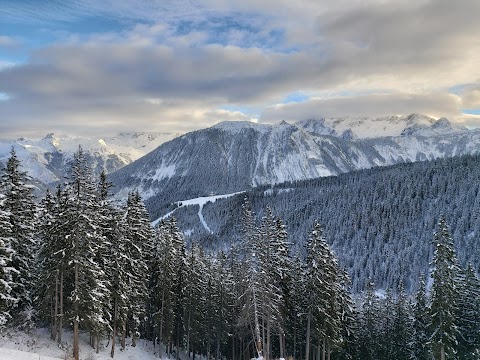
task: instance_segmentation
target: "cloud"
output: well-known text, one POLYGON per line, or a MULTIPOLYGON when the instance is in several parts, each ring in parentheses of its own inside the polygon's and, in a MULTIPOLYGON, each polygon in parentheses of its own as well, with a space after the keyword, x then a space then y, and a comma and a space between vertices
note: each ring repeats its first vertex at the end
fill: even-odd
POLYGON ((480 109, 480 80, 479 82, 475 84, 471 84, 464 86, 460 94, 462 98, 462 104, 463 108, 468 109, 480 109))
POLYGON ((12 37, 10 36, 0 35, 0 48, 3 47, 7 48, 14 47, 18 46, 20 44, 20 40, 17 38, 12 37))
POLYGON ((288 121, 294 121, 303 120, 311 118, 334 117, 349 116, 371 116, 376 117, 396 115, 407 115, 411 113, 420 113, 438 118, 444 116, 453 120, 462 116, 459 110, 459 106, 461 99, 457 96, 452 94, 436 93, 420 95, 414 94, 397 93, 393 94, 373 94, 351 97, 339 97, 319 99, 315 98, 302 103, 296 103, 280 104, 268 107, 260 116, 261 122, 275 122, 280 119, 288 121))
POLYGON ((115 19, 123 27, 106 32, 81 33, 67 32, 62 41, 34 48, 25 64, 13 66, 0 66, 0 93, 8 94, 8 101, 0 101, 0 127, 6 131, 22 133, 25 127, 41 129, 68 127, 80 132, 103 127, 104 131, 158 129, 162 128, 192 130, 222 119, 250 119, 246 114, 217 110, 226 106, 260 109, 262 121, 297 120, 319 114, 323 116, 393 114, 419 112, 431 115, 459 118, 462 108, 478 108, 480 83, 471 74, 477 74, 480 61, 480 23, 476 19, 480 6, 477 0, 366 1, 266 0, 261 2, 250 0, 240 2, 231 0, 123 2, 83 0, 51 6, 42 5, 34 12, 34 2, 21 2, 16 11, 8 6, 0 10, 12 24, 15 19, 32 23, 69 21, 70 25, 86 17, 115 19), (303 103, 273 106, 294 92, 307 94, 312 97, 303 103), (470 84, 457 96, 448 93, 448 89, 461 84, 470 84))

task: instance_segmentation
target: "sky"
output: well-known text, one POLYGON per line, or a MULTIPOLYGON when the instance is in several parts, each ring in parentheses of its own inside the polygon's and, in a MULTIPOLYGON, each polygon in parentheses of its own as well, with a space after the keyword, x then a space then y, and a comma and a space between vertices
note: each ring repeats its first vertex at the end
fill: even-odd
POLYGON ((64 132, 85 135, 113 135, 119 132, 134 131, 184 132, 207 127, 221 121, 240 120, 268 123, 326 117, 406 115, 419 112, 436 118, 443 117, 474 128, 480 126, 480 1, 476 0, 145 0, 0 0, 0 137, 41 136, 51 132, 64 132))

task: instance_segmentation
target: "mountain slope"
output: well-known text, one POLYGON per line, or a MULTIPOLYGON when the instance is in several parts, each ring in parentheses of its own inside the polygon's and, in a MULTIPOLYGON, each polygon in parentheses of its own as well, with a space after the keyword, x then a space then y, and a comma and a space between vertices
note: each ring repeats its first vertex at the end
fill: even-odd
POLYGON ((316 219, 321 223, 327 240, 344 266, 352 276, 354 292, 362 290, 368 278, 372 279, 378 287, 396 289, 402 279, 409 290, 416 286, 420 273, 429 276, 428 271, 433 252, 432 240, 436 225, 441 216, 445 216, 450 227, 457 253, 463 266, 470 261, 476 270, 480 271, 480 223, 477 218, 480 211, 480 155, 475 155, 389 166, 357 171, 336 176, 270 186, 259 187, 245 193, 203 202, 201 208, 198 201, 181 202, 182 206, 171 206, 165 213, 172 211, 184 233, 210 248, 227 248, 241 237, 242 201, 246 195, 259 222, 267 206, 286 223, 289 240, 300 253, 316 219))
POLYGON ((139 160, 112 174, 111 178, 116 186, 119 197, 125 197, 127 192, 139 188, 153 219, 162 215, 163 208, 172 202, 214 194, 226 194, 246 190, 256 186, 335 175, 360 169, 466 154, 477 153, 480 143, 480 132, 456 129, 443 120, 434 121, 428 126, 410 122, 408 117, 403 120, 403 130, 396 129, 402 133, 407 129, 411 129, 407 135, 357 139, 352 140, 335 136, 318 134, 318 127, 310 120, 308 131, 303 126, 284 123, 276 125, 262 125, 245 122, 224 122, 210 128, 189 133, 164 144, 139 160), (446 131, 435 132, 437 127, 446 131))

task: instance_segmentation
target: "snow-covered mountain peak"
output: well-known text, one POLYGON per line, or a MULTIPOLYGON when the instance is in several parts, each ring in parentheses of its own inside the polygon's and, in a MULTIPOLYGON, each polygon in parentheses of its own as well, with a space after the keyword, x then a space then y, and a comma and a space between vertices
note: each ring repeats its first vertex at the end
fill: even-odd
POLYGON ((296 122, 295 124, 297 127, 306 131, 320 135, 338 136, 338 135, 333 126, 325 123, 327 119, 323 118, 318 119, 309 119, 302 121, 296 122))
POLYGON ((437 120, 429 118, 425 121, 415 119, 416 121, 412 123, 402 131, 402 135, 405 136, 413 135, 429 137, 430 136, 468 131, 467 127, 452 124, 449 120, 445 118, 441 118, 437 120))
POLYGON ((213 129, 217 129, 228 132, 234 134, 238 133, 247 129, 254 129, 263 132, 270 131, 273 125, 264 124, 260 124, 252 122, 246 121, 224 121, 217 124, 212 127, 213 129))
POLYGON ((421 114, 415 114, 415 113, 409 115, 405 118, 400 117, 400 119, 404 121, 409 125, 414 125, 414 124, 418 125, 422 125, 429 126, 435 123, 436 121, 435 119, 421 114))

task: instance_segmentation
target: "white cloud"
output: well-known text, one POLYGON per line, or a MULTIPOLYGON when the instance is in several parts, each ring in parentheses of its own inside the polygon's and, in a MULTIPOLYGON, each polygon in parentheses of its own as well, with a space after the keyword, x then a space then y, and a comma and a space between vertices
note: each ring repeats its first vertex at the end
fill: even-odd
POLYGON ((444 116, 454 120, 463 116, 459 111, 459 106, 461 99, 457 96, 452 94, 436 93, 420 95, 416 94, 395 93, 393 94, 374 94, 351 97, 314 98, 302 103, 298 103, 278 104, 267 108, 260 117, 261 121, 268 122, 274 122, 280 119, 291 121, 303 120, 311 118, 351 116, 376 116, 407 115, 413 113, 420 113, 438 118, 444 116))
POLYGON ((28 21, 77 19, 90 14, 128 20, 128 26, 121 31, 87 35, 69 34, 64 41, 35 50, 25 64, 12 67, 0 61, 0 92, 10 95, 9 100, 0 102, 0 128, 21 134, 26 126, 47 132, 49 127, 78 127, 126 130, 171 129, 191 130, 226 119, 252 119, 245 114, 218 110, 222 105, 231 104, 240 107, 264 108, 260 121, 297 120, 310 116, 371 115, 421 112, 429 115, 446 116, 462 121, 460 109, 480 107, 480 82, 471 74, 477 74, 480 62, 480 22, 476 19, 480 9, 478 0, 367 1, 267 0, 259 2, 251 0, 157 1, 139 3, 131 0, 121 2, 84 0, 54 9, 42 4, 37 12, 27 8, 21 13, 6 12, 10 20, 17 18, 28 21), (295 91, 321 95, 304 103, 271 106, 295 91), (449 94, 447 89, 459 84, 471 84, 458 96, 449 94), (178 31, 182 22, 188 23, 186 31, 178 31))

